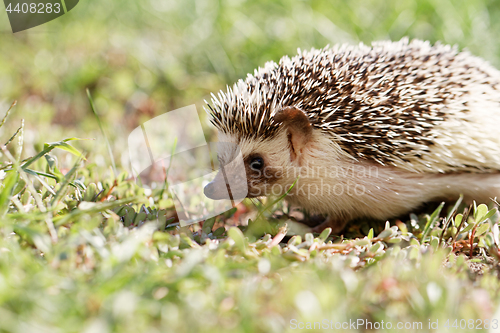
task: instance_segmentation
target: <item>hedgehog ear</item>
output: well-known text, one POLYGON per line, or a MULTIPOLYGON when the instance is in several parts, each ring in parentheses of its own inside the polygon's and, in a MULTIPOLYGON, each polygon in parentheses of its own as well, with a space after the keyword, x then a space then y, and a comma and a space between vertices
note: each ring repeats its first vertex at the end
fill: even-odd
POLYGON ((301 154, 302 150, 310 140, 312 136, 312 127, 305 113, 296 107, 286 107, 279 110, 274 116, 274 120, 277 122, 281 122, 287 130, 288 136, 292 149, 291 156, 293 162, 296 158, 301 154))

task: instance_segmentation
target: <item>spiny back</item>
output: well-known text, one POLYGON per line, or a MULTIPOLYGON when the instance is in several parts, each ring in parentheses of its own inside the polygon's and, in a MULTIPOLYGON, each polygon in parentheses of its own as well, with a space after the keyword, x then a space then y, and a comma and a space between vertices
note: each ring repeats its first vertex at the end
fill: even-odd
MULTIPOLYGON (((361 44, 357 46, 340 45, 320 50, 301 52, 293 58, 283 57, 278 64, 270 62, 230 88, 213 97, 209 106, 213 124, 222 132, 244 138, 259 140, 272 139, 278 131, 280 124, 273 120, 273 114, 282 107, 294 106, 304 111, 314 127, 320 129, 338 143, 345 152, 356 159, 368 159, 383 165, 388 164, 416 171, 436 171, 443 172, 491 168, 500 170, 500 156, 491 163, 473 162, 485 156, 479 147, 472 151, 473 158, 456 158, 453 144, 447 144, 443 138, 453 137, 464 123, 477 121, 481 103, 488 108, 494 107, 493 121, 500 127, 500 75, 498 71, 482 60, 454 47, 415 40, 410 43, 406 38, 398 42, 375 42, 371 47, 361 44), (450 128, 449 123, 455 123, 457 128, 450 128), (444 156, 436 158, 436 153, 444 156)), ((471 155, 467 151, 459 156, 471 155)))

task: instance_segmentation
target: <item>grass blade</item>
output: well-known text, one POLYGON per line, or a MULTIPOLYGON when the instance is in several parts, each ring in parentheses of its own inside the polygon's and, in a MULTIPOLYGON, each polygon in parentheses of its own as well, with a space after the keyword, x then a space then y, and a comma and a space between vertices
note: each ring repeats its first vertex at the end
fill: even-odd
POLYGON ((64 180, 59 189, 51 201, 51 207, 54 207, 57 203, 63 196, 66 192, 66 187, 70 184, 70 180, 76 172, 79 164, 80 164, 81 160, 80 158, 79 158, 74 165, 70 171, 65 175, 64 180))
POLYGON ((4 217, 8 210, 9 205, 11 198, 13 190, 15 187, 17 183, 19 178, 19 174, 16 172, 12 172, 8 174, 7 175, 2 184, 3 184, 3 188, 1 192, 0 193, 0 217, 4 217))
POLYGON ((77 208, 72 211, 68 214, 54 217, 54 222, 56 226, 62 225, 72 220, 78 219, 81 215, 88 214, 97 213, 123 205, 138 201, 144 197, 138 196, 133 197, 125 198, 117 200, 100 203, 96 203, 92 207, 88 207, 84 209, 77 208))
POLYGON ((80 140, 89 140, 87 139, 74 138, 70 138, 61 141, 52 143, 48 143, 44 145, 44 149, 36 155, 29 159, 22 165, 21 166, 22 169, 25 169, 30 165, 51 151, 56 148, 59 148, 74 154, 79 157, 80 157, 84 159, 86 158, 75 148, 66 143, 67 141, 80 140), (70 147, 72 148, 68 148, 68 146, 70 147))
POLYGON ((283 195, 279 197, 274 201, 270 204, 265 206, 258 214, 254 220, 256 221, 260 218, 263 213, 271 208, 277 203, 284 199, 290 192, 292 189, 296 184, 299 178, 298 176, 297 178, 287 191, 283 195))
POLYGON ((17 100, 15 101, 14 101, 6 113, 2 120, 0 124, 0 128, 5 124, 6 120, 14 106, 17 104, 17 100))
POLYGON ((112 165, 115 179, 117 177, 118 173, 117 171, 115 162, 110 143, 109 142, 108 138, 104 130, 98 114, 97 114, 93 100, 91 95, 89 89, 86 89, 87 94, 90 104, 93 113, 98 123, 101 132, 105 140, 112 165))
POLYGON ((443 202, 442 202, 431 215, 424 229, 421 240, 423 242, 434 225, 437 220, 442 209, 445 203, 443 202))

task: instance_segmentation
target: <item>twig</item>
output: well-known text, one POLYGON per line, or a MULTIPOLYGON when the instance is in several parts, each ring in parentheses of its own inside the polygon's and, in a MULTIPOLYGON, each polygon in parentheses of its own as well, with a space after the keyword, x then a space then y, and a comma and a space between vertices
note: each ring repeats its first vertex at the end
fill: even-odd
POLYGON ((109 196, 113 190, 117 185, 117 180, 115 179, 112 185, 109 190, 100 200, 100 202, 104 202, 109 196))
POLYGON ((6 113, 0 124, 0 128, 4 125, 8 116, 13 108, 17 103, 17 100, 15 100, 10 107, 6 113))
POLYGON ((472 257, 473 253, 473 242, 475 234, 478 225, 477 222, 471 231, 471 232, 469 236, 469 241, 470 251, 469 256, 472 257))
POLYGON ((463 195, 460 195, 459 199, 457 201, 452 209, 446 218, 444 225, 444 227, 439 240, 438 247, 441 245, 444 234, 450 223, 453 219, 456 212, 463 199, 463 195))
POLYGON ((22 130, 23 126, 19 127, 12 137, 4 144, 6 146, 11 143, 14 139, 19 133, 22 130))
POLYGON ((271 248, 280 243, 286 235, 287 231, 287 227, 285 226, 281 227, 278 232, 272 240, 268 247, 271 248))
POLYGON ((457 227, 457 231, 452 240, 453 248, 453 252, 455 249, 455 243, 462 226, 465 220, 467 220, 470 212, 472 209, 473 204, 469 204, 471 205, 469 207, 465 209, 463 217, 461 222, 458 228, 457 227))

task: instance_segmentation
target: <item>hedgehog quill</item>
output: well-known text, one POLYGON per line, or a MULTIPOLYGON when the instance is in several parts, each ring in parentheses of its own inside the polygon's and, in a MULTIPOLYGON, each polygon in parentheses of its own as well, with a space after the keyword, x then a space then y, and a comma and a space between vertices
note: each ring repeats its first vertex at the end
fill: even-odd
MULTIPOLYGON (((277 63, 271 62, 216 96, 206 105, 212 122, 219 131, 219 141, 238 145, 245 164, 246 178, 237 180, 249 197, 281 195, 298 179, 287 198, 291 204, 329 217, 316 230, 331 226, 334 232, 340 232, 351 219, 367 217, 383 220, 407 213, 426 202, 437 200, 456 200, 462 193, 466 199, 486 202, 500 194, 500 72, 485 61, 455 47, 416 40, 404 39, 398 42, 381 42, 359 46, 340 45, 319 50, 303 51, 291 58, 285 56, 277 63)), ((204 189, 205 195, 213 200, 228 197, 224 177, 231 177, 230 166, 223 177, 220 173, 204 189)), ((218 153, 222 164, 233 160, 235 152, 229 149, 218 153)))

